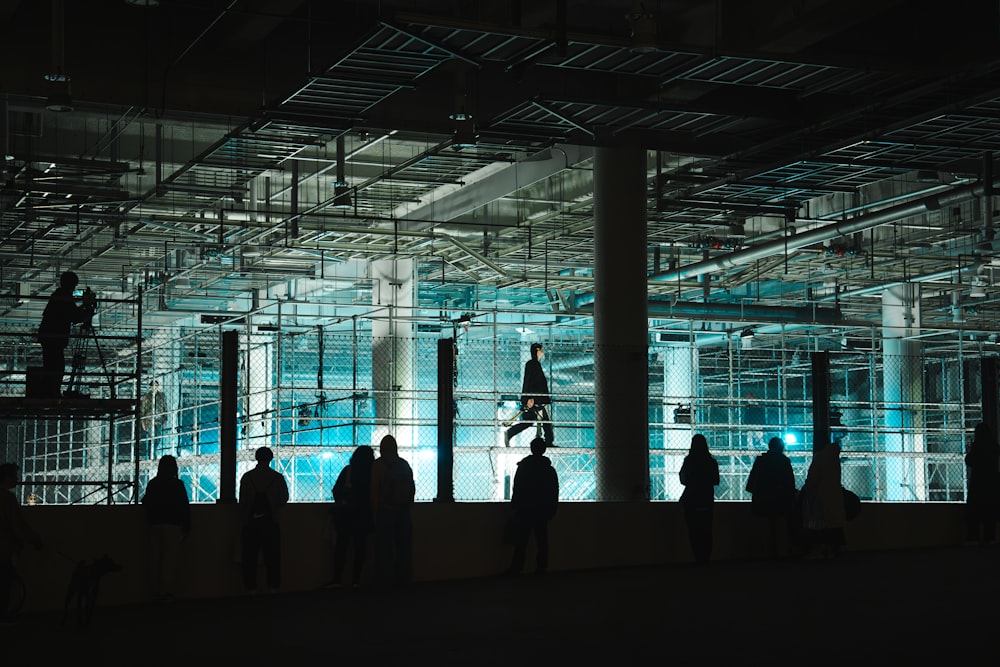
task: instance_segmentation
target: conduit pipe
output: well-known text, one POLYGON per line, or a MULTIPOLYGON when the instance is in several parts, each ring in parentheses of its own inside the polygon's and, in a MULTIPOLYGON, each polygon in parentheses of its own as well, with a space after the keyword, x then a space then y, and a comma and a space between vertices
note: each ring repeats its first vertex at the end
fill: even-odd
MULTIPOLYGON (((781 238, 743 250, 697 262, 650 278, 660 282, 680 281, 697 277, 709 273, 720 272, 781 253, 800 249, 807 246, 866 230, 904 218, 925 213, 963 202, 982 195, 987 190, 983 182, 959 187, 940 195, 933 195, 847 220, 817 228, 786 238, 781 238)), ((991 190, 999 185, 995 182, 990 184, 991 190)))

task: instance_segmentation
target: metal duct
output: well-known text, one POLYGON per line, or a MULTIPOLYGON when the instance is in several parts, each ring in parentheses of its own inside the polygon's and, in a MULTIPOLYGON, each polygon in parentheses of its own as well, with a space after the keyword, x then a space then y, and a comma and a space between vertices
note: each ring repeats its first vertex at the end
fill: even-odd
POLYGON ((924 282, 931 282, 950 278, 957 274, 969 271, 978 271, 982 266, 981 261, 961 267, 957 267, 919 276, 912 277, 907 281, 894 281, 857 289, 815 297, 814 301, 828 301, 845 298, 878 294, 890 287, 903 284, 905 282, 915 283, 924 282))
MULTIPOLYGON (((710 318, 718 320, 747 321, 773 321, 806 322, 813 324, 834 324, 842 321, 843 317, 839 308, 823 308, 810 306, 800 307, 734 303, 674 302, 651 300, 647 302, 647 318, 688 319, 710 318)), ((577 309, 576 314, 592 314, 593 306, 586 306, 577 309)))
MULTIPOLYGON (((842 236, 846 236, 904 218, 925 213, 962 202, 982 195, 987 188, 984 184, 978 183, 957 188, 940 195, 934 195, 888 208, 856 218, 827 225, 790 237, 778 239, 740 251, 691 264, 651 278, 659 282, 680 281, 715 272, 719 272, 788 251, 795 250, 842 236)), ((990 187, 997 188, 995 182, 990 187)))
POLYGON ((658 316, 679 319, 692 319, 702 316, 710 316, 715 318, 756 319, 767 321, 788 321, 818 323, 837 323, 842 321, 843 317, 839 308, 823 308, 811 306, 800 307, 786 306, 772 306, 756 304, 726 303, 678 302, 673 304, 662 301, 649 301, 647 305, 647 313, 649 317, 658 316))

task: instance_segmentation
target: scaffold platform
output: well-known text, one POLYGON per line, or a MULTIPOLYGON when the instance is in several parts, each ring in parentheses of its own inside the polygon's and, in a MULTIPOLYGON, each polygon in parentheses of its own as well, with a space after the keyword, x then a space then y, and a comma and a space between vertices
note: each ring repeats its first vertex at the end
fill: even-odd
POLYGON ((86 418, 114 417, 126 415, 134 412, 136 407, 136 399, 115 399, 80 397, 62 398, 8 397, 0 397, 0 419, 49 418, 73 417, 86 418))

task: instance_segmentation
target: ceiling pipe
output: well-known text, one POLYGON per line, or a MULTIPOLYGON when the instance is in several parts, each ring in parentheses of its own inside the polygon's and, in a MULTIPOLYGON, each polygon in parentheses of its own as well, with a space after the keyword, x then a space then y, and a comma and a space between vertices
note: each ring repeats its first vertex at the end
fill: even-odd
MULTIPOLYGON (((653 281, 664 282, 684 280, 715 272, 720 272, 777 254, 800 249, 807 246, 874 228, 904 218, 929 212, 962 202, 982 195, 986 188, 985 184, 977 183, 956 188, 949 192, 894 206, 849 220, 834 223, 785 238, 781 238, 743 250, 698 262, 652 277, 653 281)), ((989 187, 996 187, 995 182, 989 187)))
POLYGON ((983 263, 974 263, 964 266, 956 267, 932 273, 914 277, 907 281, 894 281, 857 289, 815 297, 814 302, 829 301, 841 298, 847 298, 879 294, 889 287, 901 285, 905 282, 931 282, 951 278, 957 273, 972 271, 977 271, 983 263))
MULTIPOLYGON (((709 302, 676 302, 656 300, 648 300, 647 305, 647 318, 652 319, 667 319, 690 320, 708 319, 734 321, 773 321, 806 322, 813 324, 838 324, 844 319, 839 308, 822 308, 814 306, 775 306, 756 304, 709 302)), ((594 310, 592 305, 577 307, 576 314, 590 314, 594 310)))

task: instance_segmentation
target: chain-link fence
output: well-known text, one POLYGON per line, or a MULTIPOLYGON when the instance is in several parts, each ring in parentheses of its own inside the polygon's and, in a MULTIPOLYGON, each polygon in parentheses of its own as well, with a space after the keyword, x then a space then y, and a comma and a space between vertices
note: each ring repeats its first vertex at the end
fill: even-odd
MULTIPOLYGON (((781 437, 801 487, 812 457, 815 390, 811 348, 758 339, 751 347, 734 338, 709 346, 693 334, 686 340, 652 341, 647 349, 646 378, 629 378, 637 387, 647 387, 647 423, 639 428, 641 442, 618 442, 614 433, 594 426, 616 422, 616 404, 595 396, 595 362, 605 351, 596 348, 590 335, 550 328, 521 334, 511 326, 489 324, 470 331, 449 325, 412 326, 407 335, 374 336, 363 321, 353 320, 351 329, 329 330, 298 316, 260 326, 238 326, 237 402, 237 476, 253 465, 253 449, 266 445, 275 451, 274 467, 286 475, 293 501, 328 501, 335 479, 357 445, 376 445, 383 434, 392 432, 414 470, 419 501, 439 496, 440 338, 454 339, 454 364, 443 376, 451 378, 454 406, 452 493, 457 501, 502 501, 509 498, 516 465, 541 427, 521 415, 522 379, 532 341, 544 344, 542 365, 553 401, 549 409, 556 446, 546 451, 559 475, 562 500, 602 500, 616 468, 606 463, 616 457, 648 460, 648 496, 654 500, 676 500, 681 494, 678 472, 694 433, 703 433, 720 464, 722 481, 715 493, 719 500, 746 500, 745 482, 751 466, 771 438, 781 437), (505 431, 519 422, 528 427, 507 441, 505 431)), ((140 398, 136 412, 96 416, 47 415, 4 419, 6 459, 18 462, 35 501, 49 503, 108 502, 135 502, 163 454, 175 455, 193 502, 215 502, 220 496, 222 332, 235 327, 229 322, 212 327, 173 328, 142 340, 142 379, 117 384, 119 398, 140 398)), ((965 488, 964 448, 974 426, 983 419, 980 363, 985 350, 926 345, 895 353, 874 344, 865 349, 845 344, 829 350, 830 437, 842 445, 843 484, 864 499, 895 502, 964 501, 965 488)), ((122 377, 135 373, 136 359, 125 350, 108 358, 108 373, 122 377)), ((21 349, 13 355, 30 363, 32 353, 21 349)), ((3 391, 17 393, 16 381, 3 391)), ((94 392, 108 393, 96 382, 94 392)))

